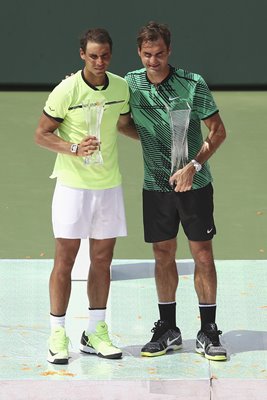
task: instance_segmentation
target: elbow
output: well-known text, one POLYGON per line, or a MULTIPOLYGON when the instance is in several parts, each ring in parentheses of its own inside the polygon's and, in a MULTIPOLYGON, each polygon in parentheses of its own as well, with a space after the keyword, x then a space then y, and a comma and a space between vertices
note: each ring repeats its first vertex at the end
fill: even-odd
POLYGON ((227 135, 225 129, 223 129, 222 136, 222 141, 223 143, 226 139, 227 135))
POLYGON ((218 135, 220 139, 220 143, 223 143, 225 141, 227 134, 226 136, 226 131, 224 125, 221 125, 217 132, 217 136, 218 135))
POLYGON ((39 131, 38 128, 35 132, 34 137, 34 143, 39 146, 42 146, 42 136, 39 131))
POLYGON ((40 144, 38 135, 35 131, 34 139, 34 143, 39 146, 40 144))

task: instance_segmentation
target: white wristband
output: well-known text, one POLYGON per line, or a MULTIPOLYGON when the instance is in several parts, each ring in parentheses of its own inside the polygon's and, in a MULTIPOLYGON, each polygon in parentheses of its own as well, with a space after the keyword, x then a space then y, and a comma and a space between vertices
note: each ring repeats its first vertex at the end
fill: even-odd
POLYGON ((197 172, 198 172, 202 169, 202 165, 200 163, 193 159, 192 161, 191 159, 191 162, 193 165, 196 171, 197 172))

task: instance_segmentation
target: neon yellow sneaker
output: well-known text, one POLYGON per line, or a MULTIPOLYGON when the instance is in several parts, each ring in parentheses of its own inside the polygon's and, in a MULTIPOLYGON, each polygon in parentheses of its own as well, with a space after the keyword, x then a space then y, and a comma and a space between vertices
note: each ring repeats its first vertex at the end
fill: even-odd
POLYGON ((57 364, 68 364, 69 354, 68 349, 69 339, 66 335, 65 329, 63 327, 59 326, 53 329, 52 330, 51 335, 49 339, 49 347, 47 359, 50 363, 57 364))
POLYGON ((88 335, 84 330, 81 339, 80 347, 80 351, 89 354, 96 354, 100 357, 110 359, 118 359, 122 357, 122 351, 118 348, 113 345, 109 337, 108 332, 108 328, 107 324, 103 321, 99 321, 96 327, 96 331, 88 335))

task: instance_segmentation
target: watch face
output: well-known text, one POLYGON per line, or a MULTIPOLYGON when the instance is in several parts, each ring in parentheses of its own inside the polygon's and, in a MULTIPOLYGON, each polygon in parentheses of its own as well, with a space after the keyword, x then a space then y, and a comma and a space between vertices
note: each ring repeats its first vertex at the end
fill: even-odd
POLYGON ((76 144, 72 144, 70 149, 72 153, 76 153, 78 148, 78 145, 76 144))
POLYGON ((196 171, 197 172, 198 172, 202 169, 202 165, 195 160, 192 160, 192 162, 196 171))

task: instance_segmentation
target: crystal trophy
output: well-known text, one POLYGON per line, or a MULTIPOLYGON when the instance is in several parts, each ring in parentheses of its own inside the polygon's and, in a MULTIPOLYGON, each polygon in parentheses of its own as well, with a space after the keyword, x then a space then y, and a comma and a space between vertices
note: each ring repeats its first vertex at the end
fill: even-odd
MULTIPOLYGON (((100 130, 101 122, 103 115, 105 104, 105 99, 101 99, 93 101, 89 101, 82 103, 82 106, 84 113, 85 120, 87 128, 87 135, 95 136, 100 144, 100 130)), ((100 147, 90 155, 84 157, 84 163, 87 167, 87 165, 103 165, 103 158, 101 152, 100 147)))
POLYGON ((171 176, 178 170, 184 167, 188 162, 188 148, 187 133, 189 125, 190 119, 191 108, 189 104, 186 100, 178 98, 173 98, 171 104, 168 108, 168 112, 170 120, 171 134, 172 134, 171 143, 171 176))

